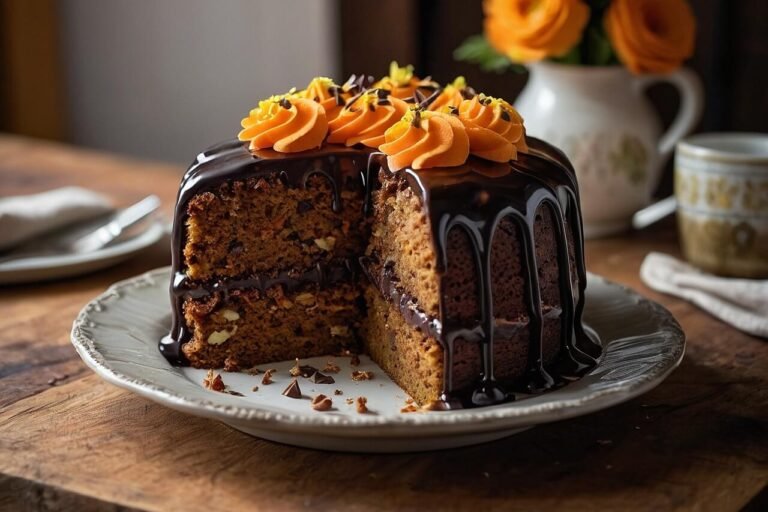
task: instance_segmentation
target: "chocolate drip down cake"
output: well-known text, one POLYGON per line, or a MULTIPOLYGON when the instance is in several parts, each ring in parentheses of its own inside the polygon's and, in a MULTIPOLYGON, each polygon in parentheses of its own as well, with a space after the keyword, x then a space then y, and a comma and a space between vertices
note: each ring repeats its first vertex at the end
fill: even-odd
POLYGON ((485 406, 513 399, 513 392, 539 392, 581 375, 593 366, 601 348, 585 334, 581 321, 586 281, 577 183, 572 167, 560 151, 525 134, 522 118, 507 101, 476 93, 460 78, 445 87, 414 77, 411 68, 393 66, 390 75, 377 82, 360 76, 340 85, 327 78, 314 78, 306 89, 264 99, 244 120, 237 139, 214 146, 198 155, 181 182, 174 224, 172 286, 173 328, 159 348, 171 362, 202 368, 244 369, 275 361, 363 350, 419 404, 433 408, 485 406))

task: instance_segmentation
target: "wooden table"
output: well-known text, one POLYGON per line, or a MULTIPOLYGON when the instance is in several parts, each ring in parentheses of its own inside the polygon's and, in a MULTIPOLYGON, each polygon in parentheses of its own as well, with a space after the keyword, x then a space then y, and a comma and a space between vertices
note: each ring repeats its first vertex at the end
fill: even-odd
MULTIPOLYGON (((73 279, 43 284, 0 287, 0 509, 143 510, 371 510, 375 509, 634 510, 707 510, 768 509, 768 341, 750 337, 718 321, 685 302, 650 291, 639 282, 638 267, 647 251, 679 252, 672 223, 645 232, 588 243, 588 269, 631 287, 669 307, 688 335, 688 350, 681 367, 662 385, 636 400, 589 416, 539 427, 497 442, 469 448, 412 455, 350 455, 298 449, 252 438, 214 421, 186 416, 102 382, 80 362, 69 340, 70 325, 81 307, 113 282, 168 263, 164 246, 111 269, 73 279)), ((149 193, 159 194, 169 215, 182 168, 151 164, 30 140, 0 136, 0 195, 39 191, 67 184, 80 184, 108 194, 124 205, 149 193)))

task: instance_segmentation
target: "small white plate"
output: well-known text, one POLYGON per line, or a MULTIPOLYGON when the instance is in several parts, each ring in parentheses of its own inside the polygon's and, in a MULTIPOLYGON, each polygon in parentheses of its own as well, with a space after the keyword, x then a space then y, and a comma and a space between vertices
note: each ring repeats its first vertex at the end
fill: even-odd
MULTIPOLYGON (((225 384, 245 397, 207 390, 201 385, 206 371, 171 366, 157 350, 158 340, 170 330, 169 295, 169 268, 162 268, 116 284, 84 307, 73 326, 72 340, 83 361, 105 380, 179 411, 220 420, 240 430, 262 438, 303 447, 352 452, 396 452, 430 450, 464 446, 501 438, 536 425, 582 415, 621 403, 654 388, 680 363, 684 352, 684 334, 670 312, 634 292, 590 273, 585 320, 600 337, 606 350, 597 367, 582 379, 541 395, 520 397, 517 401, 496 406, 466 410, 400 413, 407 397, 373 362, 364 357, 358 369, 374 371, 374 380, 353 382, 348 359, 340 357, 333 359, 343 370, 334 376, 336 384, 320 385, 299 377, 303 399, 293 399, 280 395, 290 381, 288 370, 294 362, 264 365, 260 368, 276 368, 273 385, 262 385, 262 375, 221 373, 225 384), (310 398, 319 392, 332 397, 334 408, 326 413, 312 410, 310 398), (361 415, 345 399, 366 396, 370 413, 361 415), (339 388, 344 395, 332 394, 339 388)), ((322 368, 329 358, 323 357, 301 362, 322 368)))
POLYGON ((161 220, 156 220, 146 228, 136 235, 96 251, 78 254, 70 254, 50 255, 12 260, 0 263, 0 285, 43 281, 77 275, 102 269, 111 266, 127 259, 157 242, 164 235, 165 225, 161 220))

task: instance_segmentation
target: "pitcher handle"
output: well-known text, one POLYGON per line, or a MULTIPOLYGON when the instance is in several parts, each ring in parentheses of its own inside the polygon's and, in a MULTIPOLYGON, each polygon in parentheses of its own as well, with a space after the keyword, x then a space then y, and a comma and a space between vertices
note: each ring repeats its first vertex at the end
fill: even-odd
POLYGON ((703 110, 703 87, 697 75, 692 71, 686 68, 682 68, 668 75, 651 75, 639 76, 635 78, 635 85, 641 91, 654 84, 662 82, 670 83, 677 88, 680 95, 680 107, 674 120, 668 129, 660 138, 658 144, 658 149, 662 166, 672 153, 678 141, 690 133, 699 121, 703 110))

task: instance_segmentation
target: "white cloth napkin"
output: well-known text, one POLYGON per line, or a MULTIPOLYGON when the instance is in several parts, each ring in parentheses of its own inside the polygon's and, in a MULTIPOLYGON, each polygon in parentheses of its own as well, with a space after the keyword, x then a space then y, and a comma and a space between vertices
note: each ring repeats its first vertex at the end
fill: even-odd
POLYGON ((103 196, 92 191, 78 187, 65 187, 33 195, 0 198, 0 250, 9 249, 39 235, 53 231, 70 224, 90 219, 113 210, 108 200, 103 196))
POLYGON ((741 330, 756 336, 768 337, 768 280, 759 280, 717 277, 703 272, 671 256, 653 252, 647 255, 640 268, 640 276, 644 283, 654 290, 680 297, 690 301, 721 320, 741 330))

